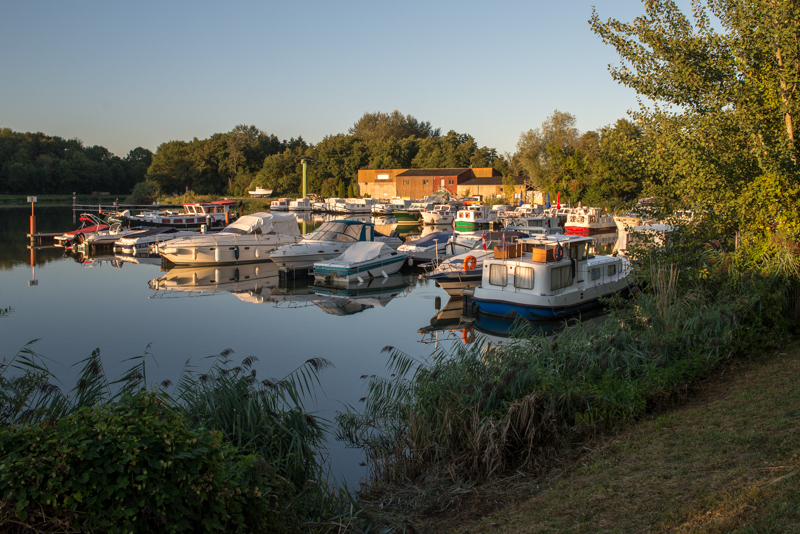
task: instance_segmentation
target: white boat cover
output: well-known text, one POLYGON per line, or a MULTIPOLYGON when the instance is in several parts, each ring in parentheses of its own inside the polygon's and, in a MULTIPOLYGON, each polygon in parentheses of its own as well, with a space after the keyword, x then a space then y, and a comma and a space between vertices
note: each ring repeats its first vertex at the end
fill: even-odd
POLYGON ((386 244, 379 242, 359 242, 350 247, 333 261, 337 263, 344 263, 351 264, 369 261, 379 256, 383 251, 390 252, 394 250, 386 244))
POLYGON ((288 235, 301 235, 297 221, 294 215, 287 215, 262 212, 242 216, 225 228, 239 229, 247 233, 253 233, 256 229, 260 229, 262 234, 266 234, 271 232, 288 235))

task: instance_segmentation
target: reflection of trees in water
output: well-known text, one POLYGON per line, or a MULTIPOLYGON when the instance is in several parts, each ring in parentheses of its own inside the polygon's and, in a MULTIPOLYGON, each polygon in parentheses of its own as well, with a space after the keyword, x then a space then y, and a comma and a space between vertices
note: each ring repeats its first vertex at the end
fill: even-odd
MULTIPOLYGON (((0 207, 0 268, 8 269, 19 264, 30 265, 30 252, 28 248, 30 241, 27 235, 30 231, 30 204, 26 207, 0 207)), ((57 206, 37 206, 34 211, 36 217, 37 233, 65 232, 77 228, 77 223, 73 222, 71 207, 57 206)), ((40 265, 60 259, 63 254, 63 249, 42 249, 36 251, 36 264, 40 265)))

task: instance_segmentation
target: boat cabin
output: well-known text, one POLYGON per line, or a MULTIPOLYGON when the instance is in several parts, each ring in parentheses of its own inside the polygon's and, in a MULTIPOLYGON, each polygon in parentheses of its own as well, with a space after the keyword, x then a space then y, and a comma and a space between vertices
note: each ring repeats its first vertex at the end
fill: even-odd
POLYGON ((302 241, 326 241, 345 242, 374 241, 375 232, 373 224, 357 221, 343 220, 341 221, 330 221, 323 223, 320 227, 310 234, 305 237, 302 241))
POLYGON ((196 215, 203 216, 216 213, 224 213, 228 212, 231 205, 235 204, 235 200, 223 200, 219 201, 194 203, 185 203, 183 204, 186 215, 196 215))

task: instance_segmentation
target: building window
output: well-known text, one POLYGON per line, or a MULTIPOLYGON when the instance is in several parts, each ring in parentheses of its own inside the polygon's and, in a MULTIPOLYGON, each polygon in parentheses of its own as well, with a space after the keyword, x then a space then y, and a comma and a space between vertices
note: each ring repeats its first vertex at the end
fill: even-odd
POLYGON ((550 270, 551 278, 551 290, 555 291, 572 285, 572 265, 566 265, 566 266, 554 268, 550 270))
POLYGON ((430 181, 431 180, 423 180, 422 183, 423 187, 425 185, 429 185, 430 181))
POLYGON ((403 180, 403 185, 409 185, 409 180, 403 180))
POLYGON ((493 285, 505 287, 508 283, 507 270, 506 266, 502 264, 490 264, 490 272, 489 283, 493 285))
POLYGON ((454 185, 455 181, 454 179, 448 179, 448 185, 454 185))

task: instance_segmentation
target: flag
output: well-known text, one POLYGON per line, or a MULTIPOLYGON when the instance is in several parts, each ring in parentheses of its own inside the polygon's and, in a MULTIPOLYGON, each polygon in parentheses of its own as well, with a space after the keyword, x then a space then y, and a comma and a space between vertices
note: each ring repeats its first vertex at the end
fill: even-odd
POLYGON ((556 208, 559 209, 561 208, 560 199, 560 192, 557 193, 556 208))
POLYGON ((546 199, 545 208, 551 208, 551 206, 549 192, 546 195, 546 199))
POLYGON ((485 235, 485 230, 482 235, 482 247, 485 252, 487 248, 486 244, 485 235))

